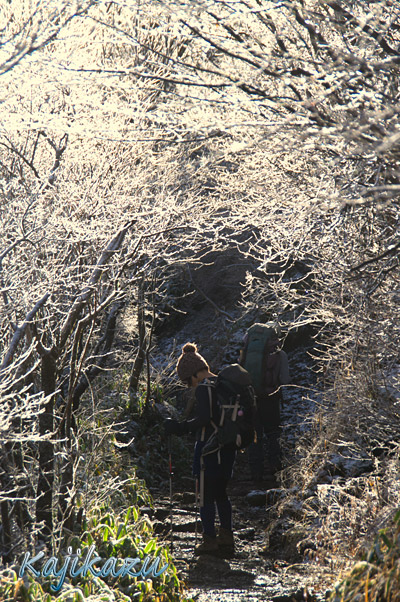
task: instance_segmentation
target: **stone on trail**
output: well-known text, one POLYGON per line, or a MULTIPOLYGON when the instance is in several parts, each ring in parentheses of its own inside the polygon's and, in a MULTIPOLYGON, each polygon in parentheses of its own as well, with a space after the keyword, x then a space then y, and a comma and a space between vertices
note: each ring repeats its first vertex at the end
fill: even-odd
POLYGON ((266 502, 266 493, 265 491, 257 490, 253 490, 246 495, 246 499, 248 503, 252 506, 265 506, 266 502))
POLYGON ((235 536, 240 540, 249 542, 254 540, 255 534, 255 528, 251 527, 250 528, 246 528, 235 531, 235 536))

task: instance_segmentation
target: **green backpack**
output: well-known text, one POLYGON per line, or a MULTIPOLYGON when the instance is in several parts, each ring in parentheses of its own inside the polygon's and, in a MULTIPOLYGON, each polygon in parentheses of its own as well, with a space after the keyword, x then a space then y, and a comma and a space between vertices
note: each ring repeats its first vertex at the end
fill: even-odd
POLYGON ((258 397, 268 395, 276 391, 279 386, 280 356, 277 347, 279 342, 280 330, 278 325, 274 322, 270 322, 265 324, 257 323, 253 324, 247 332, 247 337, 242 357, 241 364, 250 375, 255 392, 258 397))

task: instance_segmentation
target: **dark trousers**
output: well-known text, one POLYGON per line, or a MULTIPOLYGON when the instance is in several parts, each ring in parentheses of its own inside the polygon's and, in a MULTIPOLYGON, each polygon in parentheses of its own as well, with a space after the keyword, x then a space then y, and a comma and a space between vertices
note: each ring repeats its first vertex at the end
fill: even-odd
POLYGON ((257 410, 256 423, 257 443, 252 443, 249 447, 249 461, 251 473, 253 478, 261 478, 265 470, 273 473, 281 469, 281 452, 279 438, 280 440, 281 430, 280 425, 281 421, 280 412, 281 398, 281 393, 279 392, 271 396, 263 399, 257 399, 257 410), (264 436, 266 440, 266 458, 264 452, 264 436))
MULTIPOLYGON (((219 521, 221 527, 230 531, 232 530, 232 510, 231 503, 227 495, 227 486, 231 476, 236 453, 233 446, 230 447, 226 446, 221 451, 220 455, 212 454, 204 457, 204 497, 203 504, 200 508, 200 516, 203 528, 203 532, 207 535, 214 537, 216 534, 215 527, 216 509, 218 513, 219 521)), ((193 474, 200 479, 201 465, 200 458, 204 442, 196 442, 193 467, 193 474)))
POLYGON ((202 523, 204 533, 213 537, 216 536, 215 526, 216 506, 221 527, 230 531, 232 530, 232 510, 231 503, 227 495, 226 489, 228 482, 225 478, 208 478, 205 475, 204 486, 204 504, 200 509, 200 516, 202 523))

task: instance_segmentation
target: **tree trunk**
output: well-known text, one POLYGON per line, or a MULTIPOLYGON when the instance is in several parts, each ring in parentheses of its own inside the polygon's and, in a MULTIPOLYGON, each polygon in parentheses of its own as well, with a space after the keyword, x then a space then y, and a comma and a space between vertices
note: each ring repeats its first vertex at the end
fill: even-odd
POLYGON ((3 562, 7 563, 12 561, 11 546, 12 539, 11 528, 11 523, 9 513, 9 506, 7 501, 3 501, 0 505, 1 517, 3 546, 4 550, 2 554, 3 562))
POLYGON ((138 350, 130 377, 129 390, 131 399, 136 395, 138 387, 140 375, 141 375, 146 357, 145 342, 146 334, 145 329, 144 306, 144 298, 143 285, 141 284, 138 291, 138 329, 139 335, 138 350))
MULTIPOLYGON (((32 532, 32 525, 33 519, 29 511, 27 503, 25 499, 20 499, 15 502, 15 515, 16 521, 26 541, 32 532)), ((10 460, 16 473, 20 475, 26 474, 26 467, 24 464, 23 455, 23 451, 20 443, 16 442, 13 445, 10 455, 10 460)), ((22 479, 18 494, 18 497, 23 498, 30 498, 34 497, 34 488, 28 478, 22 479)), ((21 432, 23 432, 23 423, 21 426, 21 432)))
POLYGON ((60 490, 60 501, 58 511, 58 519, 62 526, 63 530, 73 531, 75 512, 75 490, 73 482, 73 471, 74 457, 72 440, 73 422, 75 427, 74 417, 72 409, 72 391, 69 392, 70 396, 67 401, 65 419, 63 425, 63 436, 65 439, 64 452, 67 459, 62 465, 62 474, 60 490))
MULTIPOLYGON (((7 563, 12 561, 12 554, 11 550, 12 542, 12 532, 9 505, 9 501, 5 500, 0 503, 0 507, 2 532, 2 540, 3 546, 2 557, 4 562, 7 563)), ((1 461, 2 468, 1 473, 1 483, 2 493, 5 494, 11 489, 10 485, 9 464, 9 460, 11 453, 11 445, 9 442, 4 445, 1 461)))
POLYGON ((71 427, 69 424, 66 428, 66 439, 64 451, 65 451, 68 458, 66 462, 63 464, 60 491, 60 503, 58 511, 58 518, 62 526, 63 531, 73 532, 75 519, 75 489, 73 475, 73 467, 75 454, 73 452, 73 448, 71 434, 71 427))
MULTIPOLYGON (((54 465, 54 443, 50 440, 44 440, 39 443, 39 475, 37 491, 36 514, 36 522, 44 522, 40 530, 45 539, 49 538, 53 531, 53 515, 52 517, 53 503, 54 465)), ((46 354, 42 357, 41 368, 41 373, 42 389, 45 394, 49 398, 44 408, 44 412, 39 417, 39 427, 41 436, 52 435, 54 430, 54 394, 56 386, 56 362, 52 352, 46 354)))

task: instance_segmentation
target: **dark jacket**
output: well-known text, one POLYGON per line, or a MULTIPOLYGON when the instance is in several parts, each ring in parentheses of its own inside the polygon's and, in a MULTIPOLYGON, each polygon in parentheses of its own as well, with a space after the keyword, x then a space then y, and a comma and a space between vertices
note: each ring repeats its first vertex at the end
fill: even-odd
POLYGON ((199 441, 202 439, 207 440, 214 430, 211 420, 216 424, 219 422, 220 416, 215 389, 213 386, 209 387, 208 383, 214 385, 216 381, 216 377, 212 377, 203 381, 196 387, 195 394, 196 401, 195 408, 195 417, 187 421, 187 427, 189 432, 196 434, 196 440, 199 441), (211 391, 211 408, 210 405, 210 393, 211 391), (204 430, 204 437, 203 434, 203 428, 204 430))

